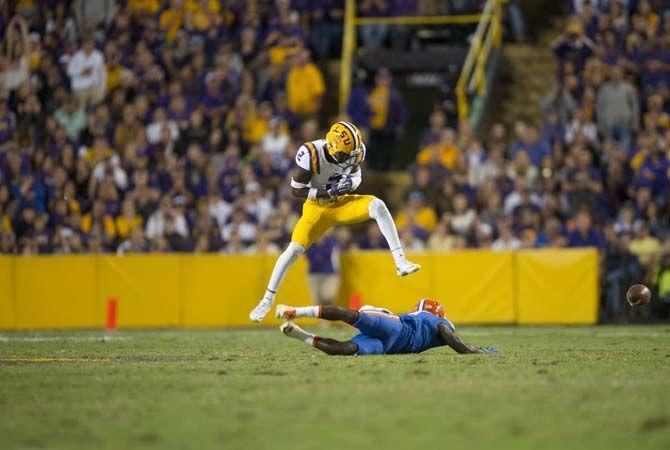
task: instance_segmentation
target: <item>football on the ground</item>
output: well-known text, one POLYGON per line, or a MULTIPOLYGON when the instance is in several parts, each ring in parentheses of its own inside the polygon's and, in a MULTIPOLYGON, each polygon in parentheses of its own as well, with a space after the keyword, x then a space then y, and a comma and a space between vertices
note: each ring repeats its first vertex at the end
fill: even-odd
POLYGON ((650 289, 646 286, 642 284, 636 284, 631 286, 628 290, 626 294, 626 299, 631 306, 635 306, 648 303, 651 299, 651 293, 650 289))

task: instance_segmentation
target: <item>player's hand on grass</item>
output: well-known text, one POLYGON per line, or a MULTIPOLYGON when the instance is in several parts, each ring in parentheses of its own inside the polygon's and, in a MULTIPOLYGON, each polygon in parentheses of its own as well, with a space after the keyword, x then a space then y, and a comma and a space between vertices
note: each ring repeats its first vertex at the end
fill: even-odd
POLYGON ((500 352, 496 347, 490 346, 486 348, 485 351, 488 354, 499 355, 500 353, 500 352))

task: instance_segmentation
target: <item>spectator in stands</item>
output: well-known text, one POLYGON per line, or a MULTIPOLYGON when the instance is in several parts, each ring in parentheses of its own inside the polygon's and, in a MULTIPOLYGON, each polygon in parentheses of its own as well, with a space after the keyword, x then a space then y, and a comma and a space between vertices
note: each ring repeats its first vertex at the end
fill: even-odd
MULTIPOLYGON (((363 46, 369 50, 374 50, 380 48, 385 42, 388 32, 388 25, 384 24, 375 24, 360 26, 360 30, 363 46)), ((358 6, 358 15, 362 17, 382 17, 388 15, 389 11, 389 1, 385 0, 362 0, 358 6)))
POLYGON ((584 33, 581 18, 575 16, 570 18, 566 28, 566 32, 558 37, 552 44, 552 48, 559 59, 559 73, 562 73, 563 67, 567 64, 572 64, 577 72, 582 72, 587 59, 594 53, 594 43, 584 33))
POLYGON ((624 80, 622 68, 617 65, 610 68, 610 79, 602 85, 598 91, 597 99, 598 125, 605 138, 617 141, 627 152, 631 150, 632 132, 638 131, 640 110, 638 98, 635 88, 628 82, 624 80))
POLYGON ((427 242, 427 249, 431 251, 440 252, 448 252, 455 248, 455 236, 449 234, 448 226, 445 221, 440 221, 433 232, 430 236, 427 242))
POLYGON ((141 228, 134 228, 132 232, 130 237, 122 242, 118 247, 116 252, 118 256, 122 256, 126 253, 143 253, 148 251, 148 244, 145 238, 144 230, 141 228))
POLYGON ((399 229, 410 226, 420 228, 422 233, 429 233, 433 231, 437 223, 437 216, 434 209, 427 204, 425 195, 421 192, 417 191, 409 194, 406 206, 396 218, 396 224, 399 229))
POLYGON ((76 99, 72 97, 68 97, 65 101, 63 106, 54 112, 54 118, 59 125, 63 127, 69 139, 74 142, 78 142, 80 134, 87 126, 85 112, 77 103, 76 99))
POLYGON ((301 117, 309 116, 317 113, 321 109, 322 103, 322 98, 325 92, 325 86, 321 72, 315 64, 310 61, 309 52, 306 48, 297 52, 295 56, 291 57, 290 67, 286 82, 286 90, 288 97, 288 107, 295 114, 301 117))
POLYGON ((12 18, 4 31, 5 36, 2 41, 0 59, 0 98, 6 98, 12 93, 16 91, 28 81, 29 73, 29 48, 28 25, 22 17, 17 15, 12 18))
POLYGON ((661 243, 657 238, 651 235, 648 225, 643 223, 638 227, 635 234, 635 238, 631 240, 629 247, 630 252, 637 256, 642 265, 649 266, 654 262, 661 251, 661 243))
POLYGON ((580 211, 575 218, 575 228, 570 234, 568 240, 568 245, 571 247, 595 247, 601 249, 605 249, 605 240, 601 233, 596 228, 592 226, 592 219, 590 214, 585 211, 580 211))
POLYGON ((387 68, 380 68, 375 77, 375 83, 368 96, 368 101, 372 115, 370 121, 370 148, 386 149, 386 151, 369 152, 367 157, 370 168, 384 171, 389 169, 393 155, 391 153, 395 139, 402 133, 402 128, 406 122, 406 111, 404 101, 399 91, 392 86, 392 74, 387 68))
POLYGON ((94 29, 101 23, 106 24, 111 23, 117 6, 115 0, 76 0, 75 10, 78 26, 82 29, 94 29))
MULTIPOLYGON (((314 4, 311 10, 311 24, 312 32, 310 35, 312 45, 320 59, 324 60, 333 55, 339 54, 339 49, 341 44, 343 28, 344 8, 344 2, 341 0, 318 0, 311 2, 314 4)), ((357 125, 359 123, 354 121, 357 125)))
POLYGON ((498 223, 498 238, 494 240, 491 246, 491 250, 496 251, 501 251, 516 250, 521 248, 522 243, 514 234, 510 222, 507 220, 503 220, 498 223))
POLYGON ((399 235, 403 248, 410 252, 420 252, 425 250, 425 245, 422 239, 421 239, 415 235, 414 227, 406 227, 400 230, 399 235))
POLYGON ((533 166, 539 167, 543 158, 546 156, 552 156, 552 150, 548 142, 540 136, 536 127, 527 125, 523 125, 520 138, 510 149, 510 157, 514 158, 517 152, 522 151, 527 153, 533 166))
POLYGON ((335 302, 339 288, 339 259, 340 253, 338 242, 333 233, 327 233, 311 246, 305 253, 308 261, 308 285, 314 305, 320 306, 333 304, 335 302))
POLYGON ((367 230, 364 236, 362 236, 360 244, 360 249, 365 250, 372 250, 387 249, 388 246, 384 238, 376 224, 372 223, 368 225, 367 230))
POLYGON ((161 199, 159 208, 148 218, 146 225, 146 236, 149 240, 153 240, 157 237, 163 236, 166 232, 168 222, 170 222, 170 231, 171 231, 183 237, 187 237, 189 235, 187 222, 184 216, 174 209, 173 204, 176 205, 177 199, 172 200, 167 195, 161 199))
POLYGON ((455 142, 455 132, 451 129, 446 129, 441 132, 439 140, 430 144, 418 152, 417 157, 417 163, 429 166, 434 170, 443 172, 454 168, 460 151, 455 142))
POLYGON ((67 65, 67 73, 71 80, 71 88, 73 93, 77 99, 79 107, 84 108, 95 106, 104 98, 106 91, 106 72, 103 54, 95 48, 95 44, 91 36, 84 38, 80 49, 73 54, 67 65))

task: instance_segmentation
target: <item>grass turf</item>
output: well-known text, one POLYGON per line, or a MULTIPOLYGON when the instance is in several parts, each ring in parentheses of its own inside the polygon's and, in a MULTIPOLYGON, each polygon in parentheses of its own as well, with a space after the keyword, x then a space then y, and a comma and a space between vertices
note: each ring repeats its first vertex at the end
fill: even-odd
MULTIPOLYGON (((495 345, 503 351, 501 356, 457 356, 444 347, 418 355, 367 357, 328 357, 273 330, 193 330, 123 331, 106 340, 97 332, 0 333, 0 449, 119 449, 123 448, 260 450, 265 449, 331 449, 382 448, 386 450, 425 448, 477 449, 551 449, 670 448, 670 327, 463 327, 459 331, 466 341, 482 345, 495 345)), ((322 334, 342 338, 351 334, 347 329, 325 328, 322 334)))

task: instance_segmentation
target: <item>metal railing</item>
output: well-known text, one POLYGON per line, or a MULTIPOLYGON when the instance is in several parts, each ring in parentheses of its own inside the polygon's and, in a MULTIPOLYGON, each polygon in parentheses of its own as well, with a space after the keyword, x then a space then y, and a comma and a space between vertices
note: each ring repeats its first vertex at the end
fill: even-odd
MULTIPOLYGON (((402 25, 473 24, 482 22, 483 14, 476 14, 441 16, 419 16, 397 17, 356 17, 356 0, 346 0, 345 5, 344 27, 340 74, 339 101, 340 113, 344 114, 351 87, 352 65, 353 57, 357 47, 356 38, 356 26, 379 24, 402 25)), ((489 0, 487 8, 489 3, 499 3, 501 0, 489 0)))
POLYGON ((458 115, 460 120, 469 119, 471 115, 471 102, 470 95, 474 93, 475 97, 484 98, 487 92, 486 71, 492 50, 500 47, 502 40, 502 0, 488 0, 484 8, 473 38, 456 86, 456 91, 458 106, 458 115))

